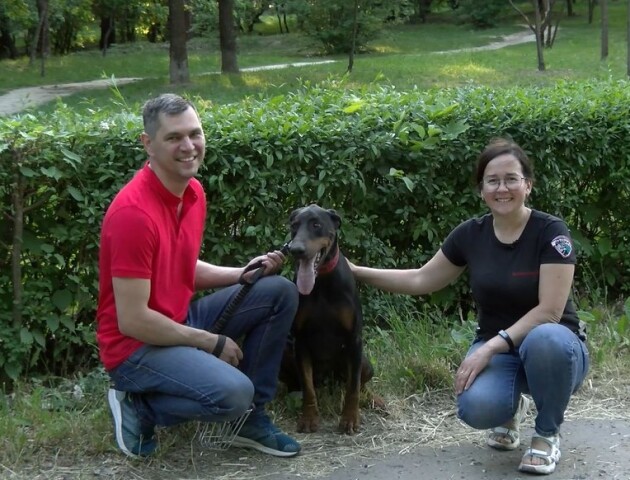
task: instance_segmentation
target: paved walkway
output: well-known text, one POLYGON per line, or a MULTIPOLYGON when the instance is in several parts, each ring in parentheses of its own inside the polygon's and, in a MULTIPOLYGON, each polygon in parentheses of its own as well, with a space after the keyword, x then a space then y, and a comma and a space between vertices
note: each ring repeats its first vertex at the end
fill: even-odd
MULTIPOLYGON (((11 115, 32 107, 44 104, 57 98, 71 95, 80 91, 107 88, 116 85, 123 85, 140 80, 143 78, 129 77, 119 78, 111 77, 92 81, 62 84, 20 88, 12 91, 4 95, 0 96, 0 116, 6 116, 11 115)), ((241 72, 271 70, 290 68, 295 68, 313 65, 332 63, 337 62, 334 60, 322 60, 324 61, 301 62, 253 67, 240 68, 241 72)), ((219 74, 221 72, 209 72, 207 75, 219 74)))
MULTIPOLYGON (((545 477, 518 472, 517 466, 528 445, 522 445, 514 452, 499 452, 484 445, 464 444, 442 448, 419 448, 404 455, 392 455, 381 459, 365 458, 337 470, 321 480, 414 480, 423 479, 440 480, 445 479, 488 480, 525 480, 541 478, 552 480, 630 480, 630 420, 606 420, 584 419, 564 423, 562 430, 561 447, 562 457, 553 475, 545 477)), ((523 443, 527 444, 533 432, 531 428, 522 432, 523 443)), ((275 480, 288 479, 292 477, 279 475, 269 478, 275 480)))

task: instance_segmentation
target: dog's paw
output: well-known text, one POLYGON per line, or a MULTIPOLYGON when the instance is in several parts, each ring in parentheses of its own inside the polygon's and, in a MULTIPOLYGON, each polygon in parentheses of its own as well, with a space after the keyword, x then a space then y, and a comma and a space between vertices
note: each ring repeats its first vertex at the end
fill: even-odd
POLYGON ((319 416, 315 416, 311 415, 310 416, 302 415, 298 421, 297 426, 297 431, 301 433, 313 433, 318 431, 320 421, 319 416))
POLYGON ((339 424, 339 431, 349 435, 353 435, 359 432, 360 428, 360 416, 358 411, 347 414, 344 414, 341 418, 339 424))

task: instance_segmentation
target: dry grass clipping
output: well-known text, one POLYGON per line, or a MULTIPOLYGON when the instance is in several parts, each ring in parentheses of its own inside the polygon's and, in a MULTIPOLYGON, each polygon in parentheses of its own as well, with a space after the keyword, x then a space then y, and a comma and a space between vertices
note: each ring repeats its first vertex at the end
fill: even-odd
MULTIPOLYGON (((454 394, 449 389, 422 393, 402 399, 386 398, 387 412, 367 409, 362 409, 362 429, 360 433, 350 436, 337 433, 337 416, 325 414, 319 432, 314 434, 295 434, 304 449, 298 457, 285 459, 273 457, 249 450, 234 448, 224 451, 204 450, 194 438, 195 427, 170 428, 158 431, 162 453, 149 460, 140 461, 128 460, 112 447, 111 453, 92 458, 78 459, 63 455, 62 451, 36 459, 28 472, 13 472, 0 464, 0 478, 15 479, 151 479, 263 479, 296 477, 303 478, 316 478, 328 475, 337 469, 352 463, 370 465, 385 455, 404 454, 420 447, 440 448, 466 443, 484 444, 486 432, 470 429, 456 418, 454 394)), ((572 399, 566 414, 567 420, 594 419, 630 419, 628 400, 630 396, 630 380, 608 371, 607 379, 590 378, 572 399)), ((275 420, 286 432, 295 433, 295 419, 286 416, 275 420)), ((534 410, 530 410, 529 420, 533 420, 534 410)))

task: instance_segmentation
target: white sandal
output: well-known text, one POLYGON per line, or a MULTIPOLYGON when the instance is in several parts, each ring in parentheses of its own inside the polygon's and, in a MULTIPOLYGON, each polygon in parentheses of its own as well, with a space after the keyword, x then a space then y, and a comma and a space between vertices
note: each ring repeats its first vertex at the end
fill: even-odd
POLYGON ((560 443, 560 435, 558 434, 549 437, 545 437, 534 433, 532 440, 537 438, 545 442, 551 448, 551 452, 530 448, 528 448, 524 455, 518 468, 522 472, 541 474, 550 474, 554 472, 557 464, 561 458, 560 443), (523 461, 526 457, 530 457, 540 459, 544 461, 544 463, 539 465, 528 463, 523 463, 523 461))
POLYGON ((521 394, 518 407, 516 413, 509 423, 513 428, 510 428, 503 426, 496 427, 490 431, 487 440, 487 445, 495 449, 509 451, 514 450, 520 446, 520 425, 529 409, 530 402, 528 398, 521 394), (508 442, 502 441, 496 439, 497 436, 502 436, 503 438, 508 440, 508 442))

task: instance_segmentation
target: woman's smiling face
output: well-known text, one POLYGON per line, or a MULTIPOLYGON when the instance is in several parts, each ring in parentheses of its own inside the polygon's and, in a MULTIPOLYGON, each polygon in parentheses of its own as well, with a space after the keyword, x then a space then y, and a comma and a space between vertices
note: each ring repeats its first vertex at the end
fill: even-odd
POLYGON ((500 155, 491 160, 485 167, 481 188, 481 195, 484 200, 494 215, 504 216, 519 211, 523 206, 531 190, 532 180, 525 177, 521 163, 514 155, 508 153, 500 155))

